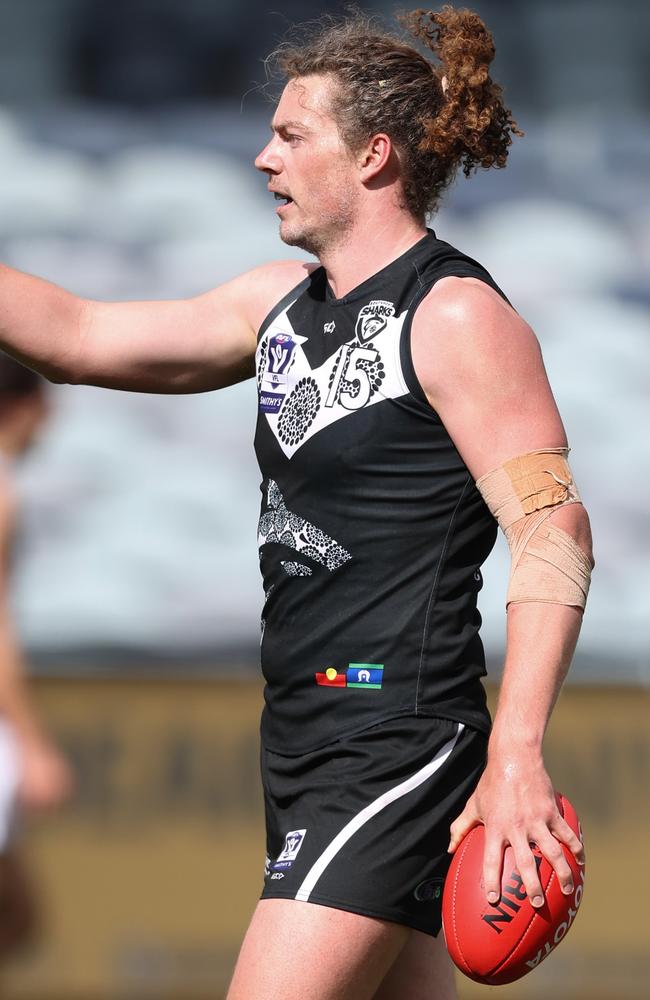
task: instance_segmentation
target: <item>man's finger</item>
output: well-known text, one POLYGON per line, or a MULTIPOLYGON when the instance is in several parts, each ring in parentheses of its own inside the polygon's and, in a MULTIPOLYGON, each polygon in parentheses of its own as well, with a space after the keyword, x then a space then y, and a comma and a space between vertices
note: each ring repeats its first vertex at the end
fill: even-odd
POLYGON ((460 843, 469 830, 479 824, 480 820, 475 806, 474 799, 470 798, 464 810, 451 825, 450 830, 450 840, 448 848, 448 853, 454 853, 460 843))
POLYGON ((559 842, 548 830, 544 830, 538 836, 536 841, 540 851, 549 862, 555 871, 561 888, 563 893, 569 894, 573 891, 574 885, 574 881, 572 872, 563 850, 559 842))
POLYGON ((538 908, 542 907, 544 903, 543 889, 539 878, 537 865, 529 843, 527 839, 522 838, 511 842, 515 858, 515 862, 528 897, 533 907, 538 908))
POLYGON ((584 846, 581 840, 562 816, 558 814, 556 819, 549 825, 551 832, 555 838, 566 845, 575 857, 578 864, 582 866, 585 864, 585 855, 584 846))
POLYGON ((501 837, 486 832, 483 867, 483 873, 484 887, 487 898, 490 903, 497 903, 501 896, 501 887, 503 867, 503 861, 505 842, 501 837))

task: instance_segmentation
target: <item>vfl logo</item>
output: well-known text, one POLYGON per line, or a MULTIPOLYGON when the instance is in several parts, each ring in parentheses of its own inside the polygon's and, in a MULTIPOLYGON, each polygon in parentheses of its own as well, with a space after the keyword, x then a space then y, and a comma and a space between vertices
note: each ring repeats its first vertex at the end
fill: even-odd
POLYGON ((271 869, 275 872, 283 869, 287 869, 291 868, 300 850, 306 834, 306 829, 291 831, 286 834, 284 846, 276 861, 271 865, 271 869))
POLYGON ((278 333, 269 339, 267 366, 261 377, 260 396, 260 409, 267 413, 278 413, 286 394, 288 379, 288 372, 293 362, 296 343, 290 334, 278 333))
POLYGON ((324 324, 324 333, 329 334, 334 332, 336 326, 335 321, 331 321, 324 324))
POLYGON ((359 343, 365 343, 383 331, 387 324, 387 320, 395 315, 395 308, 393 303, 385 300, 373 300, 360 310, 355 327, 355 333, 359 343))
POLYGON ((270 368, 272 373, 283 373, 288 364, 289 359, 294 349, 295 345, 291 336, 287 334, 278 334, 271 338, 269 345, 269 352, 270 368))
POLYGON ((307 830, 305 829, 288 832, 285 839, 285 844, 281 853, 278 857, 277 861, 294 861, 302 845, 307 830))

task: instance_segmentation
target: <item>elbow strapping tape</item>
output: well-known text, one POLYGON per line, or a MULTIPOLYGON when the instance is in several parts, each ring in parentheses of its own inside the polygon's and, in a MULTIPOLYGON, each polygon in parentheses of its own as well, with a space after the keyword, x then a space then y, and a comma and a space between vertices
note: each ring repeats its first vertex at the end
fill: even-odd
POLYGON ((558 603, 584 608, 589 588, 592 562, 572 537, 562 529, 547 522, 554 511, 565 505, 581 502, 567 459, 568 448, 554 448, 535 451, 515 458, 480 478, 476 484, 488 507, 504 532, 511 551, 511 571, 507 603, 531 601, 558 603))

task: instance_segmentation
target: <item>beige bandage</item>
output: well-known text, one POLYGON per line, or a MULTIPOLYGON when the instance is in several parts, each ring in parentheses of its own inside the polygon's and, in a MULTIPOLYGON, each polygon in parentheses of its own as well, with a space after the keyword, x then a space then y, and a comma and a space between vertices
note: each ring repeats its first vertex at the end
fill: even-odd
POLYGON ((581 502, 567 460, 568 448, 538 450, 513 459, 480 478, 476 484, 486 504, 504 532, 512 554, 511 574, 506 603, 536 601, 564 604, 584 608, 589 588, 591 569, 590 559, 567 532, 547 522, 553 511, 564 505, 581 502))

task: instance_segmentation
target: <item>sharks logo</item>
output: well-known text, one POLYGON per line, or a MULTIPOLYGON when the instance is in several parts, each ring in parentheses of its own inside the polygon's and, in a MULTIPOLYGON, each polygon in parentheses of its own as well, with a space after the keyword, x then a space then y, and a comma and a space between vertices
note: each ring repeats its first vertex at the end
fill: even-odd
POLYGON ((387 320, 395 315, 395 308, 393 303, 385 300, 373 300, 360 310, 355 327, 355 334, 359 343, 365 343, 383 331, 387 325, 387 320))

